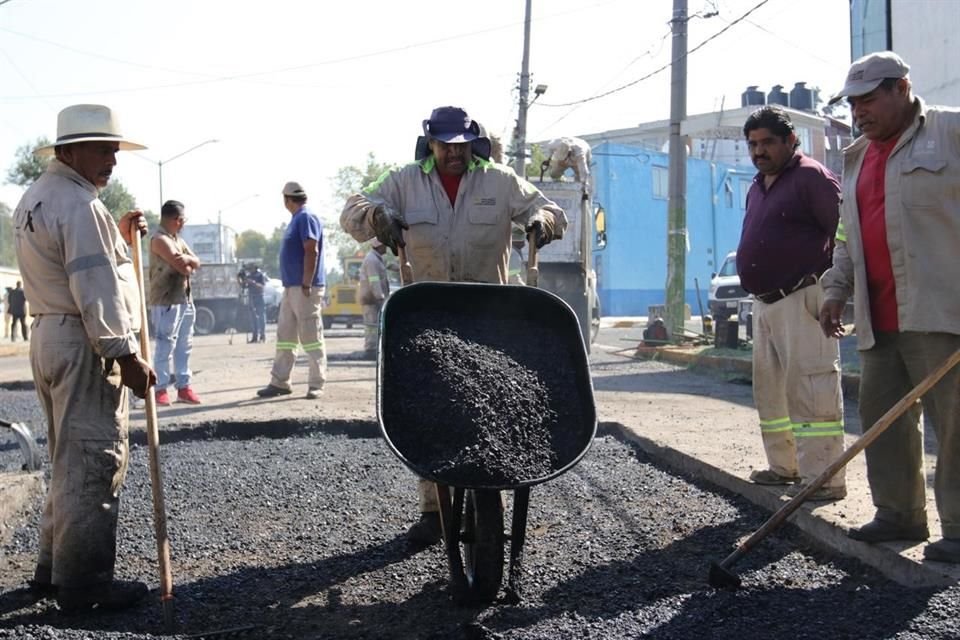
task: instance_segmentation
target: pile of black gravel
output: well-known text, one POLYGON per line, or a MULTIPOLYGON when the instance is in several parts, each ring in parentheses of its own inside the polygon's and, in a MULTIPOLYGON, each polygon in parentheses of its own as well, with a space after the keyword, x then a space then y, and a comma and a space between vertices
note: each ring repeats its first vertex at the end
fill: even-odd
MULTIPOLYGON (((737 540, 760 525, 770 515, 736 497, 664 471, 629 444, 608 435, 596 439, 588 456, 569 472, 532 489, 523 573, 524 599, 517 607, 498 602, 483 607, 452 606, 445 555, 441 544, 415 554, 405 545, 404 530, 416 517, 416 501, 409 472, 381 442, 374 424, 263 424, 259 426, 230 424, 163 432, 163 454, 177 616, 181 635, 253 625, 255 629, 227 637, 240 639, 393 640, 526 640, 651 638, 657 640, 732 638, 742 640, 854 638, 863 639, 942 640, 960 638, 959 589, 907 589, 854 562, 812 550, 791 526, 766 539, 737 565, 745 587, 737 592, 715 591, 706 582, 709 561, 729 554, 737 540)), ((49 600, 31 604, 22 590, 35 561, 39 501, 9 544, 0 546, 0 635, 1 639, 147 639, 163 636, 162 610, 157 598, 157 569, 146 448, 135 444, 120 514, 118 578, 144 580, 154 589, 149 600, 133 610, 114 614, 61 616, 49 600)))
POLYGON ((447 313, 409 313, 392 324, 387 335, 383 377, 382 417, 389 439, 419 473, 458 487, 506 486, 546 477, 572 460, 587 447, 591 423, 585 422, 584 395, 588 393, 579 382, 570 354, 563 352, 564 342, 548 328, 513 318, 508 324, 499 319, 447 313))

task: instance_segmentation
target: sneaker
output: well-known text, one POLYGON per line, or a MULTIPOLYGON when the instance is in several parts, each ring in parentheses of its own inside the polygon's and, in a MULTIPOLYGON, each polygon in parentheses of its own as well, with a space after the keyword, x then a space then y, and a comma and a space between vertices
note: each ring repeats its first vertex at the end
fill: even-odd
POLYGON ((284 389, 271 384, 257 391, 257 396, 264 398, 268 398, 292 394, 291 389, 284 389))
POLYGON ((59 588, 57 596, 57 602, 61 611, 65 613, 79 613, 93 609, 112 610, 119 610, 128 608, 136 604, 148 594, 148 588, 144 583, 135 581, 114 581, 107 584, 81 588, 59 588))
POLYGON ((310 387, 307 392, 305 396, 306 399, 318 399, 322 394, 322 388, 316 388, 310 387))
POLYGON ((195 393, 190 386, 178 389, 178 402, 193 404, 201 404, 201 401, 196 393, 195 393))
POLYGON ((773 486, 776 485, 786 485, 796 483, 800 481, 799 476, 784 476, 770 469, 752 471, 749 477, 750 481, 756 484, 773 486))
POLYGON ((924 549, 924 558, 928 560, 944 562, 955 564, 960 563, 960 539, 952 538, 943 538, 927 545, 924 549))
POLYGON ((414 547, 426 547, 435 544, 441 540, 442 536, 442 529, 439 512, 426 512, 421 514, 419 521, 412 525, 408 530, 406 535, 408 544, 414 547))
POLYGON ((875 519, 859 527, 851 528, 847 535, 852 539, 870 543, 875 543, 895 541, 926 541, 929 537, 929 532, 926 524, 910 525, 900 525, 880 520, 875 519))
MULTIPOLYGON (((821 502, 841 500, 846 497, 847 493, 845 486, 833 487, 822 486, 807 496, 806 501, 811 502, 821 502)), ((786 495, 792 498, 796 496, 808 486, 807 484, 795 484, 786 490, 786 495)))
POLYGON ((155 395, 155 401, 158 406, 171 406, 172 402, 166 389, 157 389, 155 395))

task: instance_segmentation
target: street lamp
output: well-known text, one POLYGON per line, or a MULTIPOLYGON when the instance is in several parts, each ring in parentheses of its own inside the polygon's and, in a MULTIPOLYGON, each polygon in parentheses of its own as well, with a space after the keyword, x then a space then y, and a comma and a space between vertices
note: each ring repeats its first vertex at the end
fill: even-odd
POLYGON ((219 142, 219 139, 209 139, 194 146, 182 152, 177 154, 166 160, 156 162, 158 166, 159 185, 160 207, 162 208, 164 202, 163 198, 162 183, 162 173, 163 165, 168 163, 207 144, 219 142))
POLYGON ((218 209, 217 226, 218 241, 217 244, 217 258, 219 263, 223 263, 222 238, 223 238, 222 213, 224 210, 228 210, 249 200, 259 197, 260 194, 250 194, 219 210, 218 209))

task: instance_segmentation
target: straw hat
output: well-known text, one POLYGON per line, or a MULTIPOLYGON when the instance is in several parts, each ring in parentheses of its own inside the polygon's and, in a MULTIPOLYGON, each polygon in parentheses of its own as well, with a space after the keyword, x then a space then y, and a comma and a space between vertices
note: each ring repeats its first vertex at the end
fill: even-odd
POLYGON ((41 147, 33 151, 37 156, 52 155, 56 146, 61 145, 93 141, 106 141, 119 143, 119 150, 141 150, 147 148, 143 145, 126 140, 120 132, 118 119, 111 109, 103 105, 81 104, 67 107, 59 112, 57 126, 57 140, 52 144, 41 147))

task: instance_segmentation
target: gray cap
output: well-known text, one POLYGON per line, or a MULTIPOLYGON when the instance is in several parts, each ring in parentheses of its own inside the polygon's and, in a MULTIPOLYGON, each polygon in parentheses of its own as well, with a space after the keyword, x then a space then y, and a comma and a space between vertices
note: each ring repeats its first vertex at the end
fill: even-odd
POLYGON ((910 68, 896 53, 889 51, 882 51, 869 54, 853 62, 849 70, 844 87, 831 98, 828 104, 833 104, 845 97, 856 97, 869 93, 878 87, 885 78, 903 78, 907 76, 910 68))
POLYGON ((284 185, 282 193, 284 196, 305 197, 306 195, 305 191, 299 183, 294 181, 290 181, 284 185))

